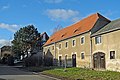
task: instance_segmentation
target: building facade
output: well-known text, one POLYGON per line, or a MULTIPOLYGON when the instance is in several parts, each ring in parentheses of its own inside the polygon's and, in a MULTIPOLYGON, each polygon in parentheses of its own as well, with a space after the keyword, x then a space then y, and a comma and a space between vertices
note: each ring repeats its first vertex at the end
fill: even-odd
POLYGON ((119 43, 120 38, 119 35, 120 37, 120 19, 113 21, 107 25, 105 26, 101 29, 95 33, 91 36, 92 38, 92 47, 93 63, 93 67, 96 68, 104 68, 108 70, 119 71, 120 71, 120 41, 119 43))
POLYGON ((44 55, 45 65, 50 66, 54 65, 61 66, 74 67, 93 68, 93 60, 92 45, 92 40, 93 38, 91 36, 106 25, 111 22, 111 21, 107 19, 98 13, 94 14, 93 14, 72 25, 62 29, 53 34, 45 44, 44 47, 44 51, 43 49, 44 55))
POLYGON ((65 28, 57 32, 51 36, 44 46, 44 55, 45 63, 48 65, 55 65, 60 66, 75 67, 90 68, 99 69, 103 69, 116 71, 120 71, 120 45, 119 41, 120 29, 120 19, 119 19, 112 21, 111 21, 107 19, 101 15, 97 13, 92 15, 91 15, 84 19, 71 26, 65 28), (97 17, 97 18, 94 17, 98 16, 97 17))
POLYGON ((6 55, 7 56, 8 55, 12 55, 12 47, 10 46, 3 46, 2 48, 1 46, 1 50, 0 48, 1 52, 0 56, 1 58, 4 57, 6 55))

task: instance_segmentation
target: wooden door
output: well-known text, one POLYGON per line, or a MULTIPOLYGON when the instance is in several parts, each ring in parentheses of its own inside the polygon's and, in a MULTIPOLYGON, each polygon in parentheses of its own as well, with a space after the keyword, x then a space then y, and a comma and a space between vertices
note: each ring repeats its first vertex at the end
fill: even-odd
POLYGON ((93 62, 94 68, 105 68, 105 54, 101 52, 97 52, 99 53, 95 53, 93 56, 93 62))
POLYGON ((72 57, 72 67, 76 67, 76 54, 73 54, 72 57))
POLYGON ((62 60, 60 55, 59 58, 59 66, 62 66, 62 60))

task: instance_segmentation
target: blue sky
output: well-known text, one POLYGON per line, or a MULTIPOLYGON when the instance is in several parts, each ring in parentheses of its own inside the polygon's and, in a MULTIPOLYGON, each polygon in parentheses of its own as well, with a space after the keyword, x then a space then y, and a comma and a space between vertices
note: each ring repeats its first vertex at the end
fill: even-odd
POLYGON ((0 0, 0 46, 7 45, 11 44, 10 43, 10 39, 11 41, 13 38, 14 33, 21 27, 27 26, 28 24, 32 24, 37 28, 40 33, 45 32, 47 32, 49 36, 50 35, 52 34, 52 30, 57 26, 60 25, 63 27, 69 26, 70 25, 77 21, 78 21, 91 14, 98 12, 104 16, 111 20, 114 20, 120 18, 120 9, 119 5, 120 1, 118 0, 114 1, 116 0, 0 0))

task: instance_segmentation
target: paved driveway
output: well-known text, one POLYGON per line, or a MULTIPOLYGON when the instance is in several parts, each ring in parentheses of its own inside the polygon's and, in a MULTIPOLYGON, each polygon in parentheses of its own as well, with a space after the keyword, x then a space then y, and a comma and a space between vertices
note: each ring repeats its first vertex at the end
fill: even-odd
POLYGON ((41 75, 31 73, 33 72, 28 72, 22 71, 17 68, 8 66, 0 66, 0 80, 4 79, 7 80, 57 80, 49 77, 48 77, 41 75))

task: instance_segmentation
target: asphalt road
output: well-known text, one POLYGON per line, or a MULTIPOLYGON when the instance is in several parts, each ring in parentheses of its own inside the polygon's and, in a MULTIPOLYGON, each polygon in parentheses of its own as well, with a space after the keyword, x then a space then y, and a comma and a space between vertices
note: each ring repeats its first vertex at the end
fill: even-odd
POLYGON ((51 78, 47 76, 44 76, 39 74, 35 74, 31 72, 26 72, 18 69, 18 68, 7 66, 1 66, 0 64, 0 80, 5 80, 3 79, 8 80, 57 80, 52 78, 51 78))

